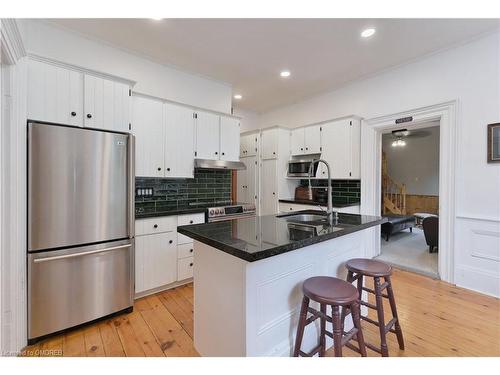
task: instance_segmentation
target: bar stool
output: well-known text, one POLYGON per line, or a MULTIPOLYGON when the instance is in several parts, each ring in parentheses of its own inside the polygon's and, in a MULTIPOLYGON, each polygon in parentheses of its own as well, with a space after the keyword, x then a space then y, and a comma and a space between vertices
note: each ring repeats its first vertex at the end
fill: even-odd
MULTIPOLYGON (((346 264, 348 272, 347 281, 351 283, 357 280, 357 288, 359 295, 360 304, 377 311, 377 321, 361 315, 361 319, 379 327, 380 339, 380 348, 366 342, 367 347, 377 352, 386 357, 389 356, 386 335, 389 332, 396 334, 400 350, 404 350, 404 343, 402 331, 399 322, 394 295, 391 282, 392 267, 385 263, 370 259, 357 258, 349 260, 346 264), (383 298, 388 298, 390 305, 392 314, 392 318, 386 325, 384 318, 383 298), (364 301, 361 298, 363 290, 367 292, 375 295, 376 304, 374 305, 364 301), (374 290, 363 286, 363 277, 372 277, 374 280, 374 290), (387 294, 382 293, 387 289, 387 294), (384 283, 380 282, 383 277, 384 283)), ((342 320, 350 313, 346 309, 342 309, 342 320)))
POLYGON ((346 346, 366 357, 366 351, 360 321, 360 307, 358 299, 358 291, 353 285, 343 280, 337 278, 320 276, 307 279, 303 284, 302 288, 304 296, 302 302, 298 326, 294 351, 294 357, 303 356, 311 357, 318 353, 320 357, 324 356, 326 347, 326 335, 334 339, 334 352, 336 357, 342 357, 342 347, 346 346), (309 324, 320 318, 320 333, 319 344, 308 353, 302 352, 301 347, 305 327, 309 324), (343 323, 340 319, 339 307, 348 306, 352 314, 354 328, 345 334, 343 332, 343 323), (320 311, 309 307, 310 300, 320 303, 320 311), (326 322, 332 322, 333 332, 326 331, 326 322), (348 342, 355 336, 358 343, 358 348, 348 342), (327 316, 326 309, 328 305, 332 307, 332 316, 327 316), (307 318, 309 312, 311 316, 307 318))

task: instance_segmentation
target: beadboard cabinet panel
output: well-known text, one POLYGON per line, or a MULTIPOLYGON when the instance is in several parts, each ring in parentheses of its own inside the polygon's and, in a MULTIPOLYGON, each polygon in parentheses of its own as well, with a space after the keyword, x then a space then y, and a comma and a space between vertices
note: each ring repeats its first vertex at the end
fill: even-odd
POLYGON ((198 111, 196 114, 196 157, 202 159, 219 160, 219 150, 220 137, 219 133, 220 121, 220 116, 207 112, 198 111))
POLYGON ((220 116, 220 160, 231 161, 238 161, 240 152, 240 123, 238 119, 225 116, 220 116))
POLYGON ((132 120, 133 128, 133 132, 136 138, 136 163, 135 167, 136 171, 136 176, 145 177, 164 177, 164 165, 165 161, 164 152, 165 143, 164 110, 163 103, 159 101, 137 96, 133 96, 133 116, 132 120))

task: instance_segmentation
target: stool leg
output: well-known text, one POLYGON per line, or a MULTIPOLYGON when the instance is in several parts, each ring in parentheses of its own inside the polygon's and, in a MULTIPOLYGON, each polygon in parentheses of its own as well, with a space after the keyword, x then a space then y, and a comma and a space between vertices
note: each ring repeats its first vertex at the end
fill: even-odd
POLYGON ((298 358, 299 354, 301 345, 304 331, 306 323, 307 313, 308 308, 309 304, 309 298, 305 296, 304 295, 302 302, 299 318, 298 326, 297 331, 294 351, 293 356, 298 358))
POLYGON ((336 357, 342 357, 342 332, 339 309, 339 306, 333 305, 332 308, 332 320, 333 330, 334 348, 334 352, 336 357))
MULTIPOLYGON (((341 329, 343 333, 344 331, 345 319, 348 314, 347 307, 345 306, 343 306, 341 310, 341 329)), ((347 276, 346 281, 350 283, 352 282, 353 278, 353 272, 349 270, 347 276)))
POLYGON ((350 309, 351 309, 354 326, 358 331, 357 332, 356 336, 358 344, 359 349, 362 356, 365 357, 367 356, 366 348, 362 331, 360 317, 360 305, 358 302, 354 302, 356 303, 351 304, 350 309))
POLYGON ((394 325, 398 342, 399 346, 401 350, 404 350, 404 341, 401 327, 399 321, 393 290, 391 281, 390 276, 386 276, 384 280, 388 283, 387 292, 389 299, 390 304, 393 317, 397 319, 396 320, 395 325, 394 325))
POLYGON ((326 342, 326 320, 323 316, 326 315, 326 307, 325 303, 320 305, 320 310, 323 315, 320 319, 320 342, 321 348, 319 354, 320 358, 325 356, 326 342))
POLYGON ((383 357, 388 357, 388 347, 386 341, 386 335, 384 317, 383 301, 382 292, 380 288, 380 278, 375 276, 374 281, 374 285, 376 301, 377 312, 379 328, 381 343, 381 352, 383 357))

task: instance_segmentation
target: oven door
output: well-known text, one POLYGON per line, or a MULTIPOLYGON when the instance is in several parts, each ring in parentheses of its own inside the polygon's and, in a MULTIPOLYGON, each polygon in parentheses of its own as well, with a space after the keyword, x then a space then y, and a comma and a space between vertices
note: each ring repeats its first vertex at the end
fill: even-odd
MULTIPOLYGON (((309 171, 311 160, 294 160, 288 162, 288 166, 287 177, 309 177, 309 171)), ((313 168, 313 172, 312 177, 316 176, 317 169, 319 163, 314 163, 313 168)))

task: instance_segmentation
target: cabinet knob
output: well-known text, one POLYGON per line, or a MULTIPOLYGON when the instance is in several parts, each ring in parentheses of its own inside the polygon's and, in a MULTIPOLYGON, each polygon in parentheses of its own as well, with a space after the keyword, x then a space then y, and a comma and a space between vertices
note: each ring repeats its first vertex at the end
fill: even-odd
POLYGON ((218 152, 216 150, 215 155, 218 155, 218 152))
POLYGON ((159 225, 155 224, 153 226, 155 229, 159 227, 157 226, 159 225))
POLYGON ((323 171, 322 174, 325 174, 325 171, 323 171))
POLYGON ((157 170, 160 171, 161 171, 161 167, 158 167, 157 170))
POLYGON ((222 155, 225 155, 224 151, 223 153, 222 151, 222 155))
POLYGON ((169 244, 172 244, 173 242, 173 240, 169 240, 169 244))
POLYGON ((308 150, 307 146, 306 149, 307 150, 308 150))
POLYGON ((288 209, 293 210, 293 208, 291 207, 288 209))
POLYGON ((92 115, 90 113, 85 116, 89 119, 92 118, 92 115))
POLYGON ((193 220, 189 220, 191 221, 188 223, 193 224, 193 220))
POLYGON ((192 267, 193 265, 193 263, 190 263, 189 266, 192 267))
POLYGON ((303 148, 301 148, 301 151, 303 151, 303 148))
POLYGON ((190 249, 190 253, 193 253, 194 249, 190 249))
POLYGON ((271 193, 274 195, 275 195, 275 192, 271 193))
POLYGON ((167 171, 170 171, 170 168, 167 168, 167 171))
POLYGON ((71 116, 75 117, 76 116, 76 112, 72 111, 71 114, 71 116))
POLYGON ((277 154, 275 153, 277 152, 273 152, 273 155, 277 154))

